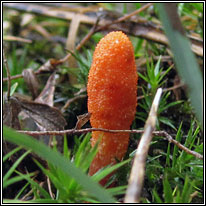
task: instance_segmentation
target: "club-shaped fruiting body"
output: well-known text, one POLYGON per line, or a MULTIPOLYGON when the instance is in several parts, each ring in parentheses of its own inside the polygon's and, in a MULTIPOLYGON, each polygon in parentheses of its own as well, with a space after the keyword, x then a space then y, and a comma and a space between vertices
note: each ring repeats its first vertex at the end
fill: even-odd
MULTIPOLYGON (((119 129, 124 130, 129 129, 135 116, 137 101, 137 72, 136 70, 134 53, 132 44, 128 37, 121 31, 111 32, 101 39, 95 49, 93 56, 93 61, 89 73, 87 89, 88 95, 88 110, 91 114, 90 121, 93 128, 101 128, 117 130, 119 129)), ((96 131, 92 133, 91 143, 93 147, 99 138, 102 138, 98 146, 98 152, 93 161, 90 167, 89 174, 92 175, 105 166, 116 163, 117 158, 120 162, 127 151, 129 139, 129 133, 112 133, 96 131)), ((108 178, 106 178, 100 183, 104 184, 108 178)))

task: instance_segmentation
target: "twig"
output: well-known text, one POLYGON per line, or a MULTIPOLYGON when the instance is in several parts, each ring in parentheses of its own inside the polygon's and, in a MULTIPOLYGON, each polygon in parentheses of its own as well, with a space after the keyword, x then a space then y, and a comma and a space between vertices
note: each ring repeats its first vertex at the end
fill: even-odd
MULTIPOLYGON (((11 76, 10 79, 11 80, 21 78, 24 76, 21 74, 16 74, 18 75, 11 76)), ((3 82, 8 81, 8 77, 4 78, 3 77, 3 82)))
POLYGON ((172 138, 173 137, 166 132, 164 131, 154 131, 156 132, 152 132, 154 133, 152 134, 159 135, 166 137, 166 139, 170 142, 171 142, 177 146, 179 148, 187 153, 192 155, 196 157, 196 158, 203 159, 203 155, 200 154, 196 152, 189 149, 174 139, 172 138))
MULTIPOLYGON (((26 131, 18 130, 17 132, 33 136, 46 135, 60 135, 71 134, 86 133, 96 131, 108 132, 113 133, 117 133, 115 132, 122 133, 128 133, 139 134, 144 132, 144 130, 114 130, 99 128, 87 128, 85 129, 72 129, 60 131, 26 131)), ((179 147, 181 149, 197 158, 203 159, 203 156, 200 154, 196 152, 192 151, 185 147, 180 143, 173 139, 171 135, 164 131, 152 131, 153 135, 163 136, 167 138, 167 140, 173 143, 179 147)))
MULTIPOLYGON (((27 198, 31 198, 32 195, 34 191, 33 192, 33 187, 29 192, 24 195, 20 200, 22 201, 26 201, 27 199, 27 198), (29 197, 29 196, 30 196, 31 197, 29 197)), ((26 172, 28 175, 28 171, 26 168, 26 172)), ((37 174, 38 174, 38 171, 34 172, 37 174)), ((40 186, 42 186, 42 183, 40 183, 40 186)), ((33 195, 33 200, 35 198, 33 195)))
POLYGON ((137 133, 135 134, 141 133, 144 131, 142 130, 113 130, 101 128, 88 128, 84 129, 80 129, 76 130, 77 129, 71 129, 60 131, 26 131, 18 130, 17 132, 33 136, 46 135, 60 135, 69 134, 86 133, 96 131, 108 132, 113 133, 137 133))
POLYGON ((71 103, 79 99, 85 98, 88 96, 86 95, 78 95, 80 96, 76 96, 68 100, 64 106, 62 107, 61 112, 64 113, 66 109, 70 106, 71 103))
POLYGON ((19 37, 7 35, 3 37, 3 40, 6 41, 14 41, 26 43, 32 43, 32 40, 19 37))
POLYGON ((126 20, 127 19, 135 15, 136 15, 149 7, 154 3, 149 3, 145 5, 131 13, 122 17, 118 18, 118 19, 108 23, 106 25, 100 26, 101 27, 97 28, 97 32, 98 31, 102 30, 114 24, 119 23, 126 20))
POLYGON ((156 94, 150 111, 149 116, 146 122, 143 135, 142 136, 135 155, 134 161, 131 172, 129 180, 129 184, 127 189, 125 198, 124 202, 127 203, 139 203, 140 201, 141 193, 143 185, 145 172, 145 165, 148 152, 150 143, 152 139, 152 133, 155 129, 156 122, 157 116, 157 112, 160 99, 162 92, 162 88, 158 89, 156 94))
POLYGON ((81 94, 82 93, 87 91, 87 89, 88 88, 84 87, 82 88, 77 92, 73 95, 76 96, 77 96, 81 94))
POLYGON ((49 177, 47 175, 47 180, 48 190, 51 198, 54 199, 54 195, 51 188, 51 183, 49 177))
MULTIPOLYGON (((163 92, 165 92, 177 89, 182 87, 186 85, 184 83, 180 83, 180 84, 167 88, 163 89, 163 92)), ((137 100, 143 99, 146 97, 143 95, 140 96, 139 97, 138 95, 137 100)), ((152 93, 149 93, 148 96, 152 95, 152 93)))
POLYGON ((8 85, 7 98, 8 102, 10 98, 11 81, 11 79, 10 72, 7 60, 5 53, 4 47, 3 49, 3 55, 5 67, 7 74, 8 82, 7 80, 8 85))
MULTIPOLYGON (((100 20, 100 16, 99 19, 98 17, 94 25, 87 35, 86 35, 76 47, 76 50, 80 50, 80 49, 85 43, 85 42, 89 40, 90 38, 96 31, 97 26, 100 20)), ((68 60, 71 55, 71 53, 68 54, 63 58, 59 60, 59 63, 63 63, 68 60)))
POLYGON ((22 201, 26 200, 26 198, 30 196, 31 194, 32 196, 33 190, 32 188, 30 191, 23 196, 20 200, 22 201))
POLYGON ((83 88, 82 88, 76 93, 75 93, 73 98, 69 99, 61 109, 61 112, 64 113, 67 108, 68 108, 71 103, 77 100, 82 98, 86 98, 88 96, 86 95, 80 94, 86 91, 88 89, 85 87, 83 88))
MULTIPOLYGON (((144 130, 114 130, 99 128, 86 128, 84 129, 72 129, 60 131, 26 131, 18 130, 17 132, 33 136, 48 135, 56 135, 54 136, 60 135, 71 134, 86 133, 96 131, 108 132, 113 133, 117 133, 115 132, 122 133, 127 133, 140 134, 144 132, 144 130)), ((185 147, 180 143, 173 139, 171 135, 164 131, 152 131, 153 135, 163 136, 167 138, 166 139, 176 145, 181 149, 197 158, 203 159, 203 156, 200 154, 196 152, 192 151, 185 147)))
POLYGON ((122 17, 121 17, 114 22, 117 23, 118 23, 127 19, 135 15, 136 15, 145 10, 151 6, 152 6, 153 3, 150 3, 146 4, 140 8, 129 14, 122 17))

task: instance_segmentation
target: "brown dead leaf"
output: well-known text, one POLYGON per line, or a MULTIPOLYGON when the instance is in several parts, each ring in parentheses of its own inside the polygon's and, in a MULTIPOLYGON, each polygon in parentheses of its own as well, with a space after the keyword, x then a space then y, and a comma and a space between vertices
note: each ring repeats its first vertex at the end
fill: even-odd
POLYGON ((59 60, 54 59, 50 59, 40 67, 39 68, 37 72, 37 73, 48 72, 52 72, 56 70, 56 64, 57 66, 59 62, 57 61, 59 60))
POLYGON ((39 83, 37 78, 33 70, 34 69, 29 68, 28 69, 24 69, 22 73, 22 75, 24 79, 24 80, 26 83, 30 92, 31 92, 33 99, 34 99, 38 96, 39 92, 38 93, 39 87, 39 83))
POLYGON ((20 123, 18 117, 19 112, 21 111, 21 107, 16 99, 11 96, 9 101, 6 100, 8 98, 5 98, 5 100, 3 107, 3 124, 4 124, 10 127, 15 129, 20 130, 21 126, 20 128, 20 123))
POLYGON ((62 130, 66 124, 66 122, 63 116, 59 110, 54 107, 51 107, 45 104, 39 103, 33 101, 29 101, 25 99, 17 97, 16 98, 17 100, 20 105, 22 110, 31 118, 35 121, 35 123, 39 125, 47 130, 62 130))
MULTIPOLYGON (((3 98, 5 99, 3 107, 3 124, 15 129, 20 130, 21 128, 20 123, 18 117, 19 112, 21 111, 21 107, 16 99, 11 96, 9 100, 10 101, 7 101, 7 97, 3 98)), ((6 154, 12 150, 16 147, 15 145, 11 143, 6 141, 3 138, 3 152, 4 156, 6 154)), ((18 155, 14 155, 10 157, 9 160, 15 161, 17 159, 18 155)))
MULTIPOLYGON (((19 119, 21 116, 21 125, 24 125, 25 128, 31 130, 43 131, 50 130, 63 130, 66 123, 65 119, 61 113, 57 108, 49 106, 49 105, 31 101, 21 97, 14 94, 10 99, 10 101, 4 103, 4 108, 3 113, 4 111, 3 120, 4 124, 16 129, 19 130, 21 129, 19 119)), ((48 81, 42 94, 41 99, 49 104, 53 104, 53 96, 54 84, 51 82, 55 82, 53 73, 48 81), (49 94, 47 95, 47 90, 49 94)), ((47 135, 42 135, 37 138, 38 140, 43 142, 47 145, 50 145, 51 141, 51 136, 47 135)), ((10 151, 16 147, 16 146, 5 141, 4 142, 4 155, 10 151)), ((57 140, 57 147, 60 152, 62 151, 63 140, 62 136, 56 136, 57 140)), ((13 160, 17 159, 21 153, 16 154, 18 155, 12 157, 13 160)))
MULTIPOLYGON (((21 106, 21 112, 19 115, 21 118, 21 122, 24 128, 35 131, 59 130, 62 130, 66 124, 66 122, 63 116, 59 110, 54 107, 53 106, 53 99, 55 87, 55 71, 49 78, 43 90, 39 96, 34 100, 36 101, 25 100, 27 99, 17 97, 18 100, 21 106)), ((37 137, 38 140, 43 142, 47 145, 51 145, 52 141, 51 140, 53 137, 49 135, 41 135, 37 137)), ((63 139, 61 135, 56 136, 57 140, 57 147, 59 151, 62 151, 63 139)))
POLYGON ((53 100, 55 88, 55 76, 56 72, 54 72, 49 78, 47 81, 47 82, 44 88, 40 94, 35 100, 35 102, 40 103, 42 103, 48 105, 52 107, 53 105, 53 100))
POLYGON ((83 125, 85 125, 89 120, 91 116, 91 113, 85 113, 85 114, 77 116, 77 120, 78 119, 76 124, 75 129, 81 129, 83 125))
MULTIPOLYGON (((22 121, 25 127, 30 129, 33 130, 41 131, 54 130, 63 130, 65 125, 66 125, 66 122, 61 112, 57 109, 46 104, 38 103, 36 102, 18 98, 18 100, 20 103, 22 111, 21 113, 22 121)), ((37 137, 38 140, 43 142, 47 145, 50 145, 52 141, 50 140, 54 137, 53 136, 47 135, 42 135, 37 137)), ((57 142, 56 140, 58 150, 61 152, 63 148, 63 139, 61 135, 56 136, 57 140, 57 142)))

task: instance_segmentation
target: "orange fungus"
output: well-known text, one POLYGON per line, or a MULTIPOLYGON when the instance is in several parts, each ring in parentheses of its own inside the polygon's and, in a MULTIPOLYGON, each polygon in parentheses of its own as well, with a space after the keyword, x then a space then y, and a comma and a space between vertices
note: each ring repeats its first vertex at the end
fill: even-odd
MULTIPOLYGON (((87 89, 88 95, 88 110, 91 114, 90 121, 93 128, 101 128, 119 130, 119 129, 124 130, 129 129, 135 116, 137 101, 137 74, 132 43, 126 35, 120 31, 115 32, 111 32, 101 39, 94 52, 92 64, 89 73, 87 89)), ((96 131, 92 133, 91 145, 94 146, 98 139, 101 138, 98 148, 98 152, 90 167, 89 174, 92 175, 102 168, 110 164, 115 164, 117 158, 120 162, 127 151, 129 139, 129 133, 112 133, 96 131)), ((108 179, 107 177, 105 180, 100 182, 104 185, 108 179)))

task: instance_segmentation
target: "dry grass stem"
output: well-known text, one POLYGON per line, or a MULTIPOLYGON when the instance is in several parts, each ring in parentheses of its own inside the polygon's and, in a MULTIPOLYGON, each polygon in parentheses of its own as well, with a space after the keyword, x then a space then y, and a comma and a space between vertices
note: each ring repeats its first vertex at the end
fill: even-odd
POLYGON ((7 100, 9 100, 10 96, 11 82, 11 77, 9 68, 7 60, 5 53, 5 51, 3 48, 3 55, 5 67, 7 73, 8 83, 7 81, 8 85, 7 98, 7 100))
POLYGON ((145 170, 145 166, 148 152, 150 143, 152 139, 152 133, 155 129, 156 122, 157 116, 157 112, 160 99, 162 93, 162 89, 160 88, 159 87, 156 94, 152 104, 148 119, 147 120, 145 125, 144 132, 142 136, 135 155, 134 161, 131 172, 129 180, 129 182, 124 202, 127 203, 139 203, 140 201, 141 193, 144 181, 145 170))

